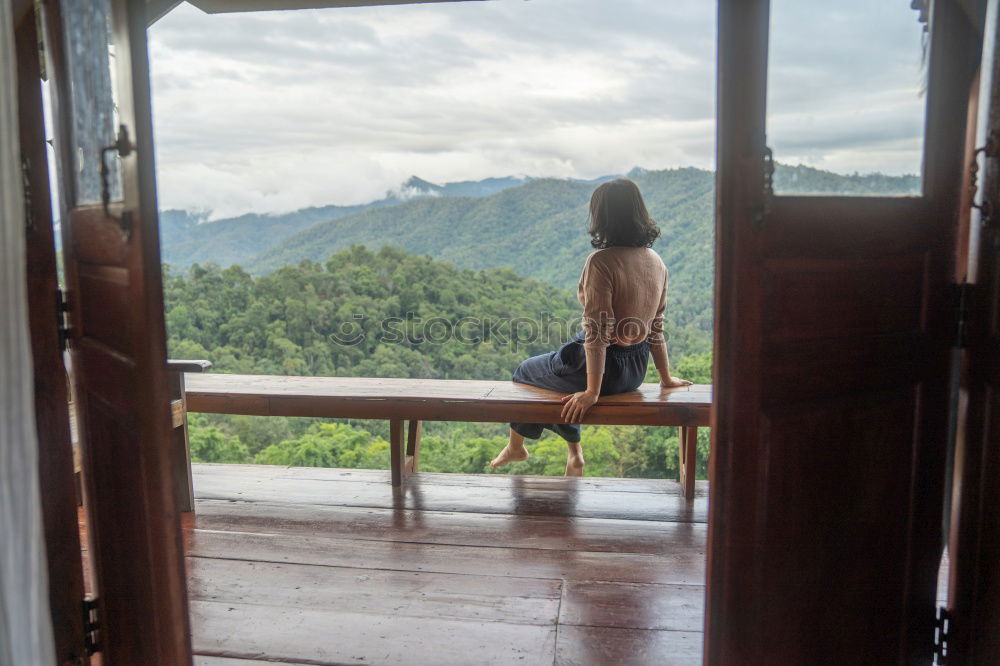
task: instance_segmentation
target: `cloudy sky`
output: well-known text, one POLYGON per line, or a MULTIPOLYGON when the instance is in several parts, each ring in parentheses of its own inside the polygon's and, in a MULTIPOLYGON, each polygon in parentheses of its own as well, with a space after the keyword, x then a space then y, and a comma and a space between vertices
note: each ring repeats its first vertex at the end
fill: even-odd
MULTIPOLYGON (((379 198, 413 174, 437 182, 517 175, 589 178, 632 169, 714 165, 715 1, 699 0, 497 0, 400 6, 210 15, 184 3, 152 27, 149 34, 161 207, 208 211, 216 218, 247 212, 281 212, 312 205, 361 203, 379 198)), ((921 30, 907 0, 843 0, 837 3, 773 0, 768 132, 777 160, 845 172, 916 173, 919 169, 924 100, 921 95, 921 30)))

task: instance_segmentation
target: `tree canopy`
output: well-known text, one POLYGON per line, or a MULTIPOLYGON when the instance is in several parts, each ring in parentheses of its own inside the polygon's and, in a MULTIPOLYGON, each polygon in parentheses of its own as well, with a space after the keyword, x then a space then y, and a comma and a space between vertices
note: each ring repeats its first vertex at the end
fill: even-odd
MULTIPOLYGON (((170 355, 174 358, 208 358, 218 373, 488 379, 508 379, 521 359, 554 349, 578 330, 580 307, 571 291, 519 276, 509 269, 470 270, 386 246, 376 252, 359 245, 336 253, 323 264, 305 261, 256 278, 238 266, 194 265, 184 275, 167 270, 164 281, 170 355), (549 332, 531 322, 549 322, 549 332)), ((191 454, 196 461, 360 468, 387 468, 389 451, 386 421, 334 422, 330 420, 273 418, 205 414, 191 417, 191 454)), ((676 476, 677 435, 674 428, 633 428, 602 426, 584 428, 589 474, 605 476, 676 476)), ((427 423, 422 446, 422 470, 482 473, 507 440, 505 424, 427 423)), ((566 451, 561 439, 548 438, 533 446, 533 457, 504 471, 561 475, 566 451)), ((711 358, 707 350, 679 354, 674 350, 675 373, 703 383, 710 380, 711 358)), ((655 369, 650 367, 649 379, 655 381, 655 369)))

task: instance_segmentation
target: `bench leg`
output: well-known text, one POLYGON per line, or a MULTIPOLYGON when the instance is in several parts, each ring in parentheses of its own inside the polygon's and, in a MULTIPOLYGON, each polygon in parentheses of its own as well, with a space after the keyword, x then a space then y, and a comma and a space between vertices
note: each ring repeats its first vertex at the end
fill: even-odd
POLYGON ((169 456, 172 470, 174 502, 179 512, 194 512, 193 487, 188 433, 184 376, 183 372, 170 372, 171 412, 173 430, 171 436, 169 456))
POLYGON ((697 456, 697 427, 680 427, 679 456, 679 481, 682 488, 683 495, 686 500, 693 500, 695 492, 696 464, 697 456))
POLYGON ((404 461, 403 434, 403 421, 400 419, 390 419, 391 485, 395 488, 401 488, 404 476, 404 461))
POLYGON ((404 477, 418 472, 419 466, 420 441, 422 429, 422 421, 416 420, 409 420, 407 428, 407 441, 404 462, 404 477))

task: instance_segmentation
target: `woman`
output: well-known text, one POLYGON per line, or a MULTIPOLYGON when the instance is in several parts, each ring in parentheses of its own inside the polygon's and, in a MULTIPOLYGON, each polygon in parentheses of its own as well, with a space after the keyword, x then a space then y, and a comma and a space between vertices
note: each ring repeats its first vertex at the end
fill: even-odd
POLYGON ((492 468, 527 459, 524 438, 537 439, 545 428, 553 430, 568 442, 566 476, 583 476, 584 461, 580 442, 581 420, 600 395, 609 395, 634 390, 643 382, 651 353, 663 388, 681 387, 692 383, 671 375, 661 321, 666 306, 667 270, 660 256, 650 248, 660 232, 648 213, 638 187, 629 179, 617 179, 598 186, 591 197, 589 231, 594 252, 587 258, 578 287, 578 297, 583 307, 582 330, 559 350, 527 359, 514 372, 513 381, 569 393, 563 398, 562 423, 548 424, 511 423, 509 443, 491 463, 492 468))

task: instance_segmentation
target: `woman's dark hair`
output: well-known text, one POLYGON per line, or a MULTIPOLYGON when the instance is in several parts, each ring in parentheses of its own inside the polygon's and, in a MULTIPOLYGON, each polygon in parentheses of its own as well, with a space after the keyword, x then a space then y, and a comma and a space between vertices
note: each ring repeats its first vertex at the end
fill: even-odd
POLYGON ((615 246, 650 247, 659 236, 661 232, 650 217, 638 187, 632 180, 622 178, 603 183, 596 188, 592 195, 590 205, 590 222, 589 231, 592 247, 599 249, 615 246))

